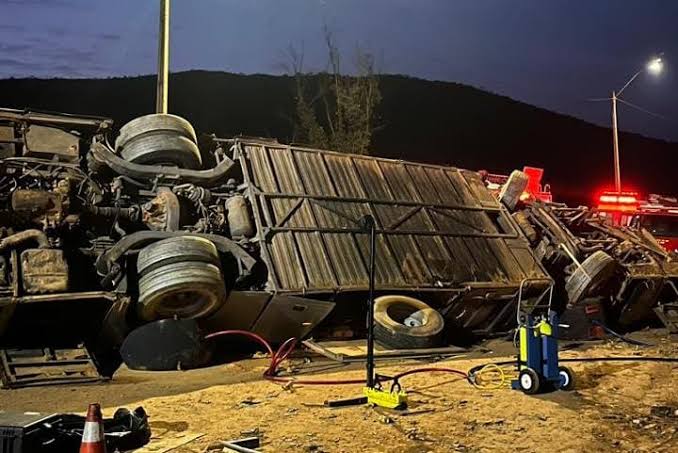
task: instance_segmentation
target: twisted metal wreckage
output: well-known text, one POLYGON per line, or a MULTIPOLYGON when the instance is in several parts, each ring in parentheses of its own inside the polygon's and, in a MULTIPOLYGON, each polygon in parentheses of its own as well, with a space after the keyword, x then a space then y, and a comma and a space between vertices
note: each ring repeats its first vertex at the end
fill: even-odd
MULTIPOLYGON (((275 343, 290 337, 329 336, 336 325, 363 325, 368 278, 369 240, 360 220, 369 213, 377 222, 377 294, 409 295, 423 300, 443 316, 448 340, 463 332, 483 338, 513 329, 518 298, 535 303, 553 286, 558 311, 592 297, 602 301, 609 324, 629 328, 647 323, 656 305, 677 301, 678 261, 658 245, 647 231, 609 226, 594 211, 551 203, 518 203, 509 183, 498 199, 486 188, 479 174, 468 170, 302 148, 264 139, 199 137, 185 119, 163 113, 144 116, 125 124, 112 145, 112 121, 104 118, 0 109, 0 367, 4 385, 14 386, 112 375, 120 364, 119 346, 134 328, 162 318, 196 318, 204 332, 227 329, 248 329, 275 343), (70 371, 56 375, 44 370, 66 363, 70 371)), ((396 303, 387 314, 402 324, 418 308, 396 303)))

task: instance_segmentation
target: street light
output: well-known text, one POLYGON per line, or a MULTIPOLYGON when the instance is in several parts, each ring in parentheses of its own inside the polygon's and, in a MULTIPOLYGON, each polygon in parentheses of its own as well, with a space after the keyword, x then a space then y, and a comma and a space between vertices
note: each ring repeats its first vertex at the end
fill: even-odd
POLYGON ((651 61, 647 63, 646 68, 650 73, 654 75, 658 75, 662 72, 663 66, 663 62, 661 58, 656 58, 651 60, 651 61))
POLYGON ((613 91, 611 99, 612 103, 613 142, 614 152, 614 168, 615 188, 616 192, 621 192, 621 186, 620 163, 619 154, 618 133, 617 110, 617 100, 622 93, 642 72, 646 71, 651 74, 657 76, 662 72, 663 66, 663 62, 661 58, 657 57, 652 59, 629 79, 619 91, 613 91))

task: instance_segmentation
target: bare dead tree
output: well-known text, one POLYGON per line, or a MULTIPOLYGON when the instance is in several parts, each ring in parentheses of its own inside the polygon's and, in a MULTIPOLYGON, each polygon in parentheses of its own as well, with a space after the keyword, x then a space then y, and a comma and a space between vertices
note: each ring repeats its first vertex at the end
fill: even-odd
POLYGON ((355 68, 355 75, 342 74, 342 58, 333 36, 329 29, 324 27, 324 37, 328 53, 328 65, 324 72, 317 74, 309 74, 304 72, 303 62, 304 54, 291 45, 288 50, 288 70, 295 78, 295 141, 301 141, 313 146, 360 154, 367 154, 375 126, 375 111, 381 99, 378 77, 373 55, 356 47, 355 68))
POLYGON ((295 84, 295 113, 293 137, 293 141, 298 142, 304 142, 316 147, 325 148, 329 145, 325 131, 320 125, 317 119, 314 106, 322 96, 319 91, 314 94, 309 93, 312 87, 310 83, 310 77, 304 73, 304 50, 302 45, 301 51, 291 45, 287 48, 287 72, 293 75, 295 84))

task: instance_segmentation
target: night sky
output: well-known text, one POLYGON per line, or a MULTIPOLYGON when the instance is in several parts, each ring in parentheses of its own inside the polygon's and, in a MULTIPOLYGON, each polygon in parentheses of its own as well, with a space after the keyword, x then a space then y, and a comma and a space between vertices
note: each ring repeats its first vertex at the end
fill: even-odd
MULTIPOLYGON (((612 89, 618 88, 652 56, 662 53, 666 64, 661 78, 642 74, 625 93, 625 99, 663 117, 652 116, 621 105, 620 128, 678 142, 678 0, 234 0, 173 0, 171 70, 205 69, 247 73, 281 73, 288 45, 304 49, 307 71, 324 70, 327 56, 321 36, 324 23, 328 25, 347 59, 358 45, 377 55, 381 72, 406 74, 422 78, 465 83, 546 108, 602 124, 609 125, 609 103, 588 102, 587 98, 606 97, 612 89)), ((154 73, 156 68, 157 0, 0 0, 0 77, 103 77, 154 73)))

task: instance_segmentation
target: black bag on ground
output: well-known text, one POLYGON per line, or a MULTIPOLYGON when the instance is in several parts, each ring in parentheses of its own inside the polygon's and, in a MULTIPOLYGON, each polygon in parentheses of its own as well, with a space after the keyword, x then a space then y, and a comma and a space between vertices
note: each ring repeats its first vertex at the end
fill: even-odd
MULTIPOLYGON (((58 414, 45 420, 33 429, 23 448, 23 452, 38 453, 78 453, 81 443, 85 420, 83 416, 71 414, 58 414)), ((141 406, 131 412, 125 408, 119 408, 115 413, 112 419, 104 419, 104 424, 106 447, 108 452, 122 452, 136 449, 145 445, 150 441, 151 431, 146 412, 141 406)))

